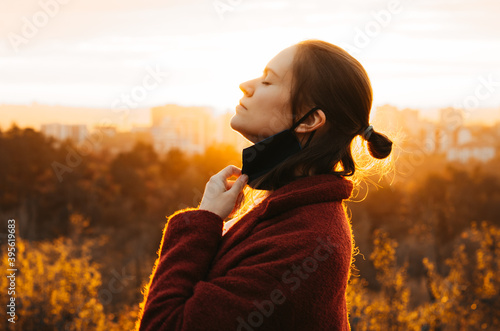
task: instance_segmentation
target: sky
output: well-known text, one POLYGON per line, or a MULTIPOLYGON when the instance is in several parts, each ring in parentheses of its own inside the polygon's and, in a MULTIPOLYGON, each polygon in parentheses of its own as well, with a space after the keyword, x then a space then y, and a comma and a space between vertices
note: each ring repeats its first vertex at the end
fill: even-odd
MULTIPOLYGON (((239 87, 240 83, 260 76, 267 63, 284 48, 306 39, 321 39, 342 47, 361 62, 369 74, 374 89, 374 107, 386 104, 417 109, 431 117, 437 107, 468 107, 470 114, 481 114, 480 108, 487 108, 490 116, 500 118, 500 5, 499 0, 393 0, 309 1, 239 0, 26 0, 20 1, 0 0, 0 104, 40 104, 102 109, 125 109, 139 122, 150 118, 147 108, 172 103, 190 106, 208 106, 219 112, 232 111, 243 95, 239 87)), ((0 123, 24 114, 8 114, 1 107, 0 123)), ((41 114, 28 114, 41 122, 52 120, 41 114)))

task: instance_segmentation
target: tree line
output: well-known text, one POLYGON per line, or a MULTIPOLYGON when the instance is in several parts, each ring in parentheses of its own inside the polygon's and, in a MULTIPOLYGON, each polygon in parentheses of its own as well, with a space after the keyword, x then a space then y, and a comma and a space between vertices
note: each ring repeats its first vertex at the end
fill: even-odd
MULTIPOLYGON (((2 221, 16 218, 20 267, 19 289, 20 297, 19 324, 28 329, 33 326, 40 330, 130 329, 134 325, 142 288, 148 280, 167 216, 181 208, 198 206, 209 177, 229 164, 241 166, 241 153, 229 145, 215 145, 198 154, 188 155, 178 148, 160 156, 149 142, 137 141, 130 150, 114 153, 103 147, 80 156, 79 162, 68 163, 68 153, 79 149, 71 140, 59 142, 32 129, 13 127, 0 133, 0 214, 2 221), (57 163, 69 167, 58 174, 57 163)), ((348 290, 350 319, 353 330, 386 329, 450 330, 476 328, 492 330, 500 326, 498 258, 500 233, 500 177, 495 171, 500 164, 498 157, 487 164, 449 164, 442 158, 430 156, 428 161, 395 185, 384 185, 380 188, 359 186, 357 197, 347 201, 357 252, 354 271, 348 290)), ((2 265, 6 262, 5 245, 2 239, 2 265)))

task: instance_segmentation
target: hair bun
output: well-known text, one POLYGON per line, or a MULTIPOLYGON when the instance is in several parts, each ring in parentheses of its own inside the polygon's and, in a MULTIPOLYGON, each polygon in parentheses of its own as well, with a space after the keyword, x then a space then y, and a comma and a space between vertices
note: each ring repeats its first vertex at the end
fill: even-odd
POLYGON ((371 130, 368 130, 370 127, 369 126, 365 132, 369 131, 367 134, 363 133, 363 137, 367 136, 366 141, 367 139, 368 145, 368 149, 371 155, 375 158, 379 159, 383 159, 389 156, 392 150, 392 146, 393 142, 385 135, 377 132, 371 128, 371 130))

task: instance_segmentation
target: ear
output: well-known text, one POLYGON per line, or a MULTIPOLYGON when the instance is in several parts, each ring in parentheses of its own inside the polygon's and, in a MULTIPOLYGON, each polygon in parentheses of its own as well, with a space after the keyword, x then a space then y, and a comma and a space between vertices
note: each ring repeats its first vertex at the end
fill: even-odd
POLYGON ((324 112, 320 109, 319 109, 314 112, 298 126, 295 130, 295 132, 301 133, 305 133, 313 131, 318 129, 324 125, 326 124, 326 116, 324 112))

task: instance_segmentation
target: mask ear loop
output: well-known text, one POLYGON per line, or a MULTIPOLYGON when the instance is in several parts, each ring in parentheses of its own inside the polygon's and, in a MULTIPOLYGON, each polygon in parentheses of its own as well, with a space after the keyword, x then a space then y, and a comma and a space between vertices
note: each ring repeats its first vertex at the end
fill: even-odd
MULTIPOLYGON (((305 119, 312 113, 317 110, 321 108, 317 106, 308 111, 301 119, 300 119, 295 123, 293 125, 291 129, 295 134, 295 128, 305 119)), ((306 143, 303 148, 306 148, 309 144, 316 131, 315 129, 310 135, 306 143)))
POLYGON ((306 148, 309 144, 312 139, 312 138, 316 132, 316 130, 312 132, 309 137, 306 143, 303 148, 306 148))

